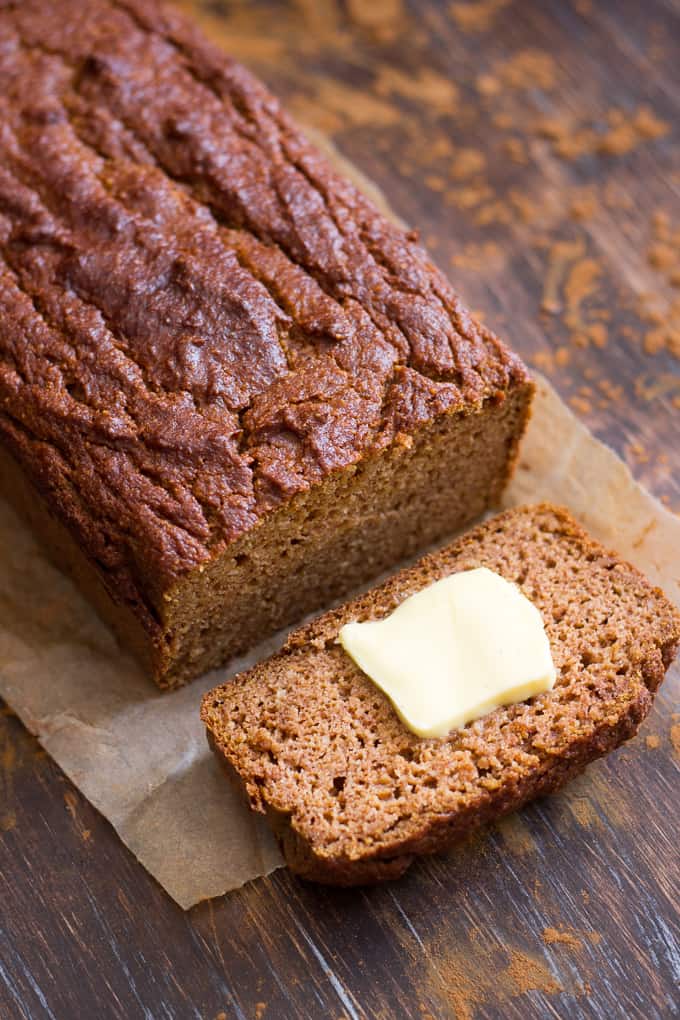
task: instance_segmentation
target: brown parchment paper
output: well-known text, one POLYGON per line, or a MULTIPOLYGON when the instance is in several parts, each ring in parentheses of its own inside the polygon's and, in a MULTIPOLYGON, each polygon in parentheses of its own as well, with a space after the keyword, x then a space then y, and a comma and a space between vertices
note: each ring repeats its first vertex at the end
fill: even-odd
MULTIPOLYGON (((253 649, 248 655, 172 694, 160 694, 118 644, 70 582, 47 560, 28 530, 0 495, 0 694, 83 794, 102 812, 137 858, 183 908, 229 891, 283 864, 277 846, 265 823, 246 809, 227 782, 208 748, 198 714, 202 695, 210 687, 267 656, 284 641, 284 632, 253 649)), ((506 492, 505 505, 548 500, 565 505, 599 538, 638 566, 680 606, 680 521, 637 484, 618 457, 588 433, 545 380, 540 379, 532 419, 523 443, 516 476, 506 492)), ((397 219, 374 184, 340 155, 325 136, 308 127, 305 132, 391 219, 397 219)))
MULTIPOLYGON (((203 898, 220 895, 272 870, 283 862, 268 828, 239 802, 208 750, 198 713, 202 693, 225 676, 225 670, 214 673, 175 693, 159 695, 68 580, 47 561, 28 530, 4 501, 0 499, 0 693, 80 790, 107 818, 140 861, 182 907, 187 908, 203 898)), ((516 476, 506 493, 506 506, 546 499, 568 506, 594 535, 637 564, 680 605, 680 519, 666 510, 635 482, 624 464, 581 425, 545 380, 540 380, 531 424, 523 444, 516 476)), ((230 675, 272 652, 284 638, 280 634, 229 667, 230 675)))

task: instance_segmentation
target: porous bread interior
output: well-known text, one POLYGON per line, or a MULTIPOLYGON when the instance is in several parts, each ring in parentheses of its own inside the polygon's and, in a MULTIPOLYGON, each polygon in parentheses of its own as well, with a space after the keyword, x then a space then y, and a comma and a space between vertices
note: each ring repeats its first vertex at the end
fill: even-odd
POLYGON ((475 412, 441 416, 421 432, 328 477, 265 518, 242 539, 232 544, 201 572, 196 570, 169 592, 161 612, 162 633, 156 638, 156 675, 161 686, 174 686, 221 664, 284 625, 327 605, 388 567, 468 523, 498 501, 512 466, 528 414, 532 385, 516 386, 501 403, 487 402, 475 412))
POLYGON ((647 710, 680 639, 680 619, 666 598, 631 567, 592 542, 565 512, 543 506, 508 511, 377 588, 293 633, 282 653, 205 696, 203 714, 215 747, 244 784, 253 806, 266 811, 282 839, 289 864, 307 876, 349 884, 399 874, 410 862, 410 854, 436 851, 477 825, 555 787, 592 760, 633 734, 647 710), (336 642, 337 631, 348 620, 384 617, 409 595, 451 572, 486 565, 517 584, 541 611, 559 676, 554 691, 494 712, 441 740, 418 738, 403 725, 386 698, 356 666, 336 642))

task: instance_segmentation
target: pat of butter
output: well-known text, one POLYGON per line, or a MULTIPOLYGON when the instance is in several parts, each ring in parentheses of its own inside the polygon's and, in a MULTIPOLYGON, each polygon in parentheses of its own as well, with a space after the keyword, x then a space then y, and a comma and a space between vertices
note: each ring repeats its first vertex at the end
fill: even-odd
POLYGON ((408 598, 385 620, 346 624, 339 632, 339 642, 359 667, 388 696, 405 725, 420 737, 442 737, 500 706, 513 704, 553 688, 557 674, 539 610, 515 585, 485 567, 452 574, 408 598))

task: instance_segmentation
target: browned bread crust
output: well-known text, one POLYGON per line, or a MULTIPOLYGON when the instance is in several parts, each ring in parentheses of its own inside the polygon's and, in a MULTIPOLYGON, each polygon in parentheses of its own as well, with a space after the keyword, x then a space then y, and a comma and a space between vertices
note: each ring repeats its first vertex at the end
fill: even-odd
POLYGON ((143 635, 141 652, 161 685, 171 686, 215 664, 272 629, 335 596, 448 528, 456 527, 496 499, 507 477, 528 412, 532 388, 522 363, 470 314, 412 237, 389 222, 308 143, 266 88, 156 0, 26 0, 0 4, 0 440, 6 453, 3 483, 20 470, 30 496, 76 541, 71 570, 103 590, 121 631, 143 635), (368 464, 365 492, 353 475, 368 464), (337 565, 331 577, 322 566, 331 557, 337 565), (346 520, 338 520, 338 500, 346 507, 346 520), (376 538, 368 554, 367 529, 376 538))
POLYGON ((292 633, 282 652, 205 695, 201 712, 212 746, 231 774, 244 788, 253 809, 265 812, 280 840, 288 865, 301 876, 322 882, 349 885, 395 877, 406 869, 415 856, 444 849, 481 824, 561 786, 588 763, 633 736, 646 713, 680 642, 680 616, 658 588, 653 588, 637 570, 594 542, 566 511, 547 505, 514 509, 492 519, 378 587, 292 633), (518 584, 541 610, 559 676, 553 691, 496 711, 440 740, 418 738, 404 726, 381 691, 358 669, 335 640, 344 622, 384 617, 412 593, 452 572, 485 565, 518 584))

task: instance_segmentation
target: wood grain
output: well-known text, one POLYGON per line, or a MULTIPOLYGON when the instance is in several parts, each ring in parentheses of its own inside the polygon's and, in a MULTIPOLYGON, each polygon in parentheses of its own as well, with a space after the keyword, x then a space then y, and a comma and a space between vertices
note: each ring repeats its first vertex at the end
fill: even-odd
MULTIPOLYGON (((323 890, 296 882, 284 871, 185 915, 171 902, 9 713, 0 717, 0 1018, 44 1018, 386 1018, 670 1017, 678 1014, 678 774, 680 672, 675 667, 639 737, 556 797, 536 804, 446 856, 426 861, 391 887, 349 892, 323 890)), ((416 228, 469 303, 552 381, 593 429, 626 459, 636 475, 675 510, 680 510, 679 240, 680 7, 670 2, 531 0, 254 2, 184 1, 212 35, 268 81, 300 118, 330 134, 342 151, 381 186, 397 212, 416 228)))

